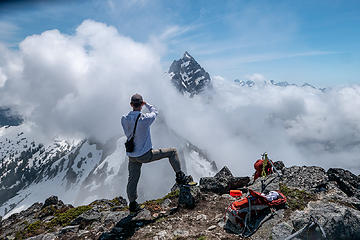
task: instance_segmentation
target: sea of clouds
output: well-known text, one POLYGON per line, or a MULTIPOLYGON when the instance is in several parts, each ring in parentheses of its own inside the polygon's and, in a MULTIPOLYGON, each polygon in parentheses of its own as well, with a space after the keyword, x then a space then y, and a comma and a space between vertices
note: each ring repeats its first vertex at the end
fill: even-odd
MULTIPOLYGON (((360 89, 358 85, 334 88, 322 91, 308 87, 280 87, 269 85, 259 85, 253 88, 242 87, 219 76, 212 76, 213 90, 192 98, 180 95, 171 83, 161 62, 163 52, 158 49, 166 49, 166 43, 155 42, 141 43, 120 34, 121 30, 92 20, 85 20, 71 36, 55 30, 46 31, 39 35, 29 36, 21 42, 17 50, 9 49, 0 44, 0 105, 10 106, 20 112, 28 122, 32 122, 37 132, 41 131, 43 140, 61 136, 72 138, 92 137, 103 141, 122 132, 119 118, 130 110, 129 101, 132 94, 141 93, 145 100, 159 108, 161 121, 154 122, 159 125, 165 122, 172 131, 204 150, 211 159, 220 167, 227 164, 236 175, 250 175, 253 171, 253 164, 263 152, 267 151, 272 159, 284 161, 286 165, 317 165, 325 168, 334 167, 342 167, 360 174, 360 89)), ((170 141, 164 133, 157 130, 152 132, 155 147, 170 141)), ((249 75, 249 79, 261 81, 266 80, 261 74, 249 75)))

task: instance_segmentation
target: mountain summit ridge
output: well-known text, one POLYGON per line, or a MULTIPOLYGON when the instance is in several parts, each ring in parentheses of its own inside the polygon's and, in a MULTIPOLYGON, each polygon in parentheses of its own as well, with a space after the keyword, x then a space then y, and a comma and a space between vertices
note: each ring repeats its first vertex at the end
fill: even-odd
MULTIPOLYGON (((360 239, 360 202, 359 177, 344 169, 332 168, 326 171, 322 167, 312 166, 297 166, 285 167, 281 161, 274 162, 281 174, 281 178, 274 173, 251 182, 249 177, 234 177, 230 170, 225 167, 212 177, 205 177, 200 179, 200 185, 190 187, 190 193, 196 203, 192 209, 180 204, 183 195, 189 196, 185 187, 173 191, 161 198, 144 202, 144 210, 135 215, 128 212, 126 200, 120 196, 110 200, 104 199, 96 200, 88 205, 76 207, 66 204, 55 196, 48 197, 44 203, 35 203, 29 208, 0 221, 0 239, 98 239, 102 240, 121 239, 225 239, 234 240, 240 238, 236 233, 236 226, 224 218, 225 211, 236 199, 229 194, 229 189, 240 188, 244 197, 249 189, 260 192, 265 185, 267 191, 273 191, 280 190, 287 199, 286 205, 271 211, 258 209, 256 217, 252 217, 252 221, 260 221, 270 214, 275 214, 259 225, 258 230, 254 232, 251 239, 285 239, 313 221, 320 226, 326 235, 326 239, 335 240, 360 239)), ((306 231, 295 239, 322 239, 322 233, 319 227, 310 227, 306 231)))

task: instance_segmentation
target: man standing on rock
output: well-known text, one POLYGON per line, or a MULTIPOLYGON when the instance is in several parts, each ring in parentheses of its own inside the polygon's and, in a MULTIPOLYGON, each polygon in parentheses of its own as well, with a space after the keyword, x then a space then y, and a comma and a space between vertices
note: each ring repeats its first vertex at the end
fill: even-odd
POLYGON ((127 193, 129 201, 129 209, 132 213, 141 209, 136 201, 137 197, 137 186, 140 176, 142 164, 151 162, 165 158, 168 158, 171 165, 176 174, 176 182, 179 184, 186 184, 186 179, 185 175, 181 170, 180 162, 176 148, 164 148, 153 150, 152 145, 150 131, 150 126, 154 121, 158 113, 157 109, 153 106, 145 102, 140 94, 136 94, 131 97, 130 105, 134 109, 128 113, 128 115, 122 117, 121 122, 125 135, 129 140, 132 136, 137 118, 138 119, 134 139, 134 150, 126 153, 129 158, 128 166, 129 174, 127 189, 127 193), (149 113, 140 113, 144 104, 149 111, 149 113))

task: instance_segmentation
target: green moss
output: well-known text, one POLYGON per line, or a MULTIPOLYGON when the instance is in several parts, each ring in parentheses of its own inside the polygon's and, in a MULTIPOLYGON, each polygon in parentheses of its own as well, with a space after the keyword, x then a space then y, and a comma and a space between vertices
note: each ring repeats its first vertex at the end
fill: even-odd
POLYGON ((152 203, 161 204, 167 199, 174 199, 178 197, 180 193, 180 190, 175 190, 177 191, 173 191, 169 193, 165 196, 163 198, 152 200, 147 201, 143 204, 149 203, 152 203))
POLYGON ((112 202, 115 206, 119 206, 121 204, 118 198, 117 197, 109 201, 112 202))
POLYGON ((153 239, 151 238, 155 237, 155 233, 152 232, 148 232, 144 234, 145 239, 153 239))
POLYGON ((16 240, 20 240, 24 239, 23 233, 25 232, 19 231, 15 233, 15 238, 16 240))
POLYGON ((178 197, 180 193, 180 190, 176 190, 169 193, 165 196, 163 198, 152 200, 147 201, 143 203, 147 209, 154 210, 158 210, 160 209, 160 205, 167 199, 174 199, 178 197))
POLYGON ((162 197, 163 201, 168 198, 169 199, 173 199, 179 197, 180 192, 179 188, 178 190, 173 191, 169 193, 164 197, 163 198, 162 197))
POLYGON ((198 240, 206 240, 206 236, 201 236, 196 239, 198 240))
POLYGON ((46 225, 50 228, 58 225, 63 227, 69 225, 71 222, 73 220, 80 215, 85 212, 93 208, 89 206, 79 206, 79 207, 68 209, 67 211, 56 215, 56 217, 50 221, 51 222, 46 225))
POLYGON ((42 209, 41 210, 40 212, 36 214, 36 217, 41 219, 45 218, 49 216, 59 215, 61 213, 66 212, 69 208, 70 207, 66 206, 60 208, 56 208, 53 204, 42 209))
POLYGON ((163 222, 168 218, 165 217, 161 217, 155 220, 157 221, 154 222, 161 223, 159 222, 163 222))
POLYGON ((290 188, 284 184, 280 183, 279 186, 280 186, 280 190, 287 198, 287 203, 288 207, 291 211, 298 210, 302 210, 307 206, 308 202, 317 200, 316 195, 308 193, 306 191, 293 188, 290 188))
POLYGON ((42 222, 39 220, 37 221, 36 221, 33 223, 29 224, 26 228, 27 231, 29 232, 33 232, 37 230, 42 226, 42 222))
POLYGON ((49 206, 48 206, 42 209, 37 215, 37 217, 43 218, 44 217, 50 216, 55 214, 57 209, 52 205, 51 205, 49 206))
POLYGON ((34 222, 30 224, 29 225, 26 221, 26 226, 22 229, 24 230, 17 231, 15 234, 15 239, 24 239, 41 234, 45 232, 46 231, 44 223, 40 220, 38 220, 34 222))

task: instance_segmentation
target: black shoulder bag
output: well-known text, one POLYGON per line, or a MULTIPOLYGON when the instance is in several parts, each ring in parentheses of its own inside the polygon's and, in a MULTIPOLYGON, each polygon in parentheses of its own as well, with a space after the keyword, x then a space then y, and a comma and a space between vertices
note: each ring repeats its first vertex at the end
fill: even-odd
POLYGON ((140 113, 137 118, 135 124, 132 135, 125 143, 126 152, 133 152, 134 150, 135 145, 134 140, 134 138, 135 134, 138 121, 138 120, 140 117, 141 113, 140 113))

